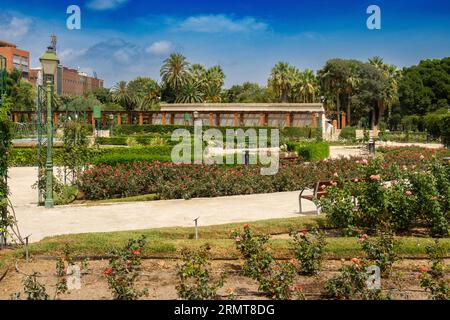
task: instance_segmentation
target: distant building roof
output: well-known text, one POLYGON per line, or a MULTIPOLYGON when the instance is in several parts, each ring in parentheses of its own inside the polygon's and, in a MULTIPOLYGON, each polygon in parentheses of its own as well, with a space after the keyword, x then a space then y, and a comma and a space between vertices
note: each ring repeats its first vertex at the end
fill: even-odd
POLYGON ((325 112, 323 104, 319 103, 203 103, 181 104, 164 104, 163 102, 160 106, 162 111, 167 111, 190 112, 196 111, 201 112, 278 112, 299 112, 312 113, 316 112, 321 113, 325 112))
POLYGON ((17 45, 4 41, 0 40, 0 47, 10 47, 17 48, 17 45))

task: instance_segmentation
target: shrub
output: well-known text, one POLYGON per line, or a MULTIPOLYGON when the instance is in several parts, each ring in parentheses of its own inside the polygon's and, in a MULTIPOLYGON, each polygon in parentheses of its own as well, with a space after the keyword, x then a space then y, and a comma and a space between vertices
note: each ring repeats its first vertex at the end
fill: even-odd
POLYGON ((314 142, 306 143, 288 142, 287 145, 289 151, 294 151, 306 161, 314 161, 321 160, 325 159, 329 157, 330 150, 329 145, 325 142, 314 142))
POLYGON ((284 263, 272 262, 269 268, 264 271, 258 278, 259 284, 259 291, 263 292, 268 298, 276 300, 287 300, 291 298, 294 291, 292 287, 293 287, 293 283, 296 272, 294 265, 290 263, 284 263))
POLYGON ((436 240, 434 245, 430 245, 426 247, 426 250, 431 263, 431 268, 423 267, 420 269, 420 273, 419 277, 420 281, 420 286, 430 293, 431 298, 434 300, 450 300, 450 287, 447 280, 445 278, 445 270, 446 268, 444 260, 444 255, 445 251, 440 245, 438 240, 436 240))
POLYGON ((391 272, 393 263, 398 260, 397 252, 397 248, 398 244, 394 239, 393 235, 388 232, 381 232, 379 238, 373 240, 368 238, 366 234, 361 235, 360 240, 363 250, 366 254, 368 259, 374 262, 379 267, 382 274, 388 274, 391 272))
POLYGON ((139 291, 134 288, 137 277, 141 268, 141 258, 146 242, 145 237, 141 236, 138 240, 130 239, 123 249, 119 250, 115 248, 109 252, 109 266, 105 269, 104 274, 107 278, 109 287, 115 300, 136 300, 143 296, 148 294, 148 290, 144 289, 139 291))
POLYGON ((327 195, 316 202, 316 203, 326 215, 327 219, 331 225, 348 232, 354 229, 357 224, 356 218, 357 212, 355 206, 354 200, 350 191, 350 187, 347 183, 342 189, 335 186, 330 186, 326 188, 327 195))
POLYGON ((320 269, 323 258, 323 252, 326 245, 325 237, 324 233, 316 230, 311 231, 313 232, 298 232, 292 231, 290 235, 294 238, 292 243, 294 254, 296 258, 300 263, 300 268, 299 273, 307 275, 313 275, 318 273, 320 269))
POLYGON ((369 276, 366 270, 367 262, 353 257, 351 264, 342 266, 339 270, 340 274, 327 280, 324 286, 325 291, 324 295, 328 298, 337 299, 364 299, 362 300, 371 299, 389 299, 389 297, 381 295, 381 290, 377 289, 368 289, 367 284, 369 276))
POLYGON ((441 132, 442 137, 442 141, 448 149, 449 147, 450 149, 450 115, 447 115, 441 119, 439 127, 441 132))
POLYGON ((176 272, 179 279, 179 283, 176 288, 178 292, 178 296, 182 299, 195 300, 202 300, 215 299, 218 297, 217 290, 223 286, 225 275, 221 274, 218 280, 214 280, 211 275, 210 264, 209 259, 209 245, 204 245, 197 251, 192 251, 185 249, 182 252, 182 263, 177 265, 176 272))
POLYGON ((126 146, 127 144, 127 137, 123 136, 120 137, 98 137, 97 139, 97 143, 101 145, 117 145, 126 146))
POLYGON ((243 274, 254 279, 259 279, 262 273, 266 272, 274 259, 271 253, 267 251, 266 245, 269 239, 268 235, 255 236, 253 232, 248 225, 245 225, 242 233, 238 232, 234 232, 233 235, 236 247, 241 253, 245 261, 243 268, 243 274))
POLYGON ((356 140, 356 128, 354 127, 346 127, 342 129, 339 135, 340 140, 341 139, 353 141, 356 140))

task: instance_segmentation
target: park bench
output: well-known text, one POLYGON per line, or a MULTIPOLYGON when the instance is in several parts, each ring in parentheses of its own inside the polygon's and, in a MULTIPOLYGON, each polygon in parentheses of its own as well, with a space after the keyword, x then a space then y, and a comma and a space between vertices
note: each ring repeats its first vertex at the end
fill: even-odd
MULTIPOLYGON (((319 200, 327 195, 326 188, 327 187, 333 185, 333 181, 320 181, 315 184, 312 195, 303 195, 304 191, 309 188, 305 187, 302 189, 299 195, 299 213, 303 213, 302 203, 301 199, 305 199, 310 201, 319 200)), ((356 199, 355 195, 352 196, 356 206, 356 199)), ((318 206, 317 210, 317 214, 320 214, 320 209, 318 206)), ((365 180, 359 179, 358 178, 358 182, 362 182, 365 180)), ((338 185, 338 189, 339 188, 343 187, 339 184, 338 185)))
MULTIPOLYGON (((319 200, 323 197, 326 196, 327 192, 323 190, 321 190, 322 185, 323 186, 327 187, 332 185, 332 181, 317 181, 313 189, 313 194, 311 195, 303 195, 304 192, 310 188, 305 187, 302 189, 299 195, 299 209, 300 207, 299 213, 303 213, 302 200, 303 199, 305 199, 311 201, 315 200, 319 200)), ((320 214, 320 211, 318 207, 317 213, 320 214)))

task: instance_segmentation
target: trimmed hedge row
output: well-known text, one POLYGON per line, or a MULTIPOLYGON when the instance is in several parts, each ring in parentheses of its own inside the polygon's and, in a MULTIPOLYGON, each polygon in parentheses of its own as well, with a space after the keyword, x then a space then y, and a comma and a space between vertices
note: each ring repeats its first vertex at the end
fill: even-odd
POLYGON ((328 143, 324 142, 312 142, 308 143, 298 142, 287 142, 288 151, 294 151, 306 161, 317 161, 325 159, 329 157, 330 153, 330 147, 328 143))
MULTIPOLYGON (((194 132, 194 126, 178 125, 122 125, 120 126, 116 126, 114 130, 115 134, 120 135, 130 135, 150 133, 155 133, 171 135, 174 130, 179 129, 187 129, 192 135, 194 132)), ((316 130, 315 128, 303 127, 290 127, 286 128, 266 127, 217 127, 203 126, 203 129, 206 130, 211 128, 220 130, 225 136, 227 129, 233 129, 231 130, 242 129, 245 131, 249 129, 267 129, 270 136, 270 129, 279 129, 281 136, 289 138, 311 138, 315 136, 316 130)))
MULTIPOLYGON (((172 146, 165 145, 161 146, 136 147, 124 148, 115 147, 109 148, 89 149, 88 162, 96 165, 105 163, 112 165, 119 163, 132 162, 133 159, 143 161, 152 161, 156 160, 161 161, 171 161, 171 156, 172 146)), ((37 148, 12 148, 10 154, 8 161, 10 166, 36 166, 38 162, 37 153, 37 148)), ((53 148, 53 161, 56 166, 62 165, 64 149, 62 148, 53 148)))
POLYGON ((351 140, 356 140, 356 128, 354 127, 346 127, 342 129, 341 130, 339 137, 340 139, 351 140))

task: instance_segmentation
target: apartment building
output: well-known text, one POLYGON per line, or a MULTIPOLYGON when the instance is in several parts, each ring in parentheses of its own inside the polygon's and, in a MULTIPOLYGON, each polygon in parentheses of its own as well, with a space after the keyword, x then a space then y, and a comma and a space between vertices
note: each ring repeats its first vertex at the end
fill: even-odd
POLYGON ((10 72, 15 69, 22 71, 22 78, 25 80, 29 80, 29 67, 30 55, 28 51, 17 48, 17 45, 0 40, 0 55, 6 58, 6 69, 10 72))

